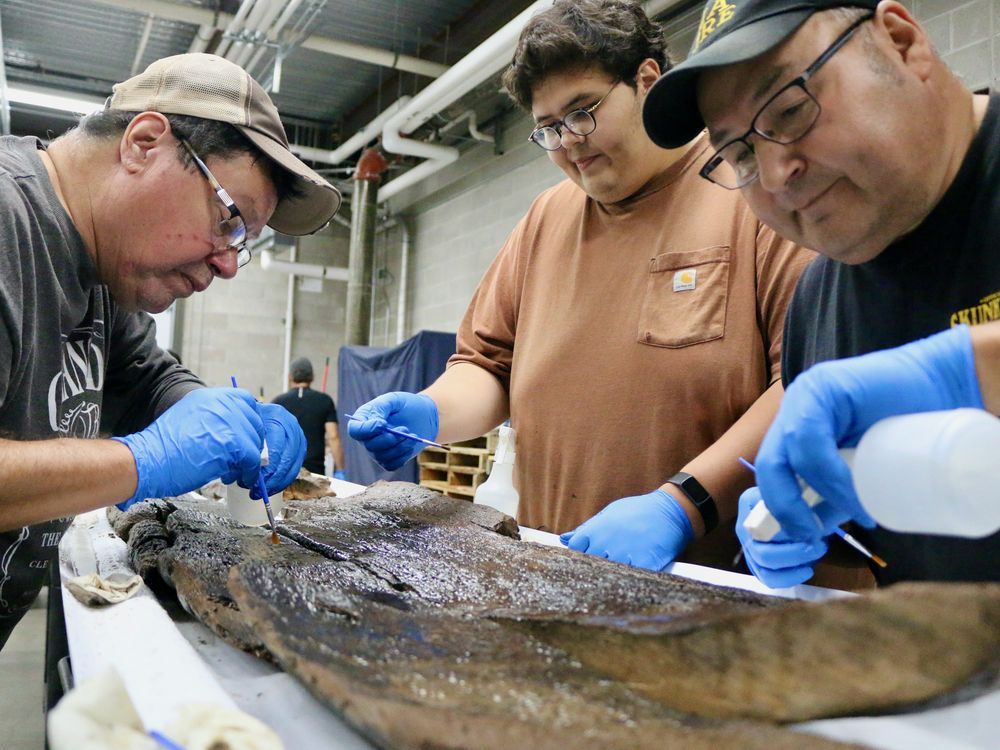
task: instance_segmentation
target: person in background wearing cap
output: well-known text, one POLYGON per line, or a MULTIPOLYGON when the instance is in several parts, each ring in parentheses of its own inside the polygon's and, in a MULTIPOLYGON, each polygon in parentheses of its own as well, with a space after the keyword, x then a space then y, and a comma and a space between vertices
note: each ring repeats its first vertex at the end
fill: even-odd
POLYGON ((289 370, 289 391, 276 397, 272 402, 283 407, 295 416, 305 435, 307 448, 303 466, 312 473, 323 474, 325 453, 329 453, 333 457, 335 467, 334 478, 346 479, 344 468, 344 456, 337 423, 338 418, 335 403, 328 394, 310 389, 314 378, 312 362, 303 356, 292 361, 289 370))
POLYGON ((925 31, 904 6, 891 0, 846 2, 770 0, 707 2, 691 56, 654 86, 643 115, 652 139, 666 147, 684 142, 706 125, 716 153, 701 174, 729 190, 740 189, 758 216, 781 234, 822 253, 802 276, 788 313, 783 360, 783 380, 791 385, 756 460, 758 485, 740 499, 740 520, 763 498, 784 530, 772 543, 755 541, 737 524, 751 569, 768 585, 785 587, 808 579, 835 526, 854 520, 857 538, 889 564, 872 570, 881 584, 905 580, 1000 580, 1000 533, 978 539, 896 533, 877 526, 858 501, 848 469, 835 449, 855 444, 873 422, 896 414, 974 407, 1000 413, 1000 326, 1000 311, 1000 96, 973 95, 936 54, 925 31), (823 497, 815 515, 801 498, 798 476, 823 497))
POLYGON ((732 527, 739 492, 751 483, 735 459, 755 450, 779 402, 778 367, 784 309, 798 275, 810 257, 761 226, 738 195, 715 191, 696 174, 709 148, 703 137, 669 150, 658 149, 642 131, 641 107, 650 87, 668 65, 663 34, 637 3, 614 0, 559 0, 527 22, 504 82, 514 99, 533 115, 536 125, 529 137, 569 179, 541 194, 483 277, 458 333, 457 351, 443 376, 422 394, 388 393, 357 409, 348 429, 385 468, 395 469, 417 453, 421 445, 381 431, 386 424, 446 442, 480 435, 509 417, 517 432, 518 521, 523 525, 561 533, 569 548, 654 570, 662 569, 721 520, 720 532, 694 546, 688 559, 729 568, 738 546, 732 527))
POLYGON ((150 312, 163 311, 175 300, 205 289, 217 277, 231 279, 250 256, 245 243, 268 224, 287 234, 305 234, 323 227, 340 205, 338 192, 291 155, 277 112, 264 91, 240 67, 214 56, 194 53, 156 61, 143 73, 116 86, 104 110, 83 118, 77 127, 45 147, 35 138, 0 137, 0 450, 0 648, 36 595, 60 537, 74 514, 119 502, 121 508, 144 498, 179 495, 216 478, 252 487, 261 470, 270 490, 278 491, 295 479, 306 444, 296 420, 280 406, 258 405, 248 392, 232 388, 209 389, 156 345, 150 312), (266 435, 271 460, 262 471, 259 455, 266 435))

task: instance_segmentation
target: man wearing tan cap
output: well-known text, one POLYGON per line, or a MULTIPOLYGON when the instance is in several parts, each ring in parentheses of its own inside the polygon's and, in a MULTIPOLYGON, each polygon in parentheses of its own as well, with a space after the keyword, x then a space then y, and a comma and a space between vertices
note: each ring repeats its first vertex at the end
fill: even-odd
POLYGON ((305 442, 295 418, 279 406, 257 403, 248 392, 232 388, 210 389, 155 345, 154 326, 148 315, 207 287, 216 277, 232 278, 251 257, 246 243, 268 225, 285 234, 302 235, 321 229, 340 207, 339 192, 291 154, 278 114, 266 93, 240 67, 212 55, 188 54, 156 61, 143 73, 116 86, 103 111, 84 117, 79 126, 45 147, 35 138, 0 137, 0 648, 36 595, 61 534, 74 514, 115 503, 122 507, 145 498, 178 495, 217 478, 251 487, 262 470, 269 490, 280 491, 296 476, 303 459, 305 442), (268 466, 260 469, 260 454, 265 437, 271 454, 268 466))

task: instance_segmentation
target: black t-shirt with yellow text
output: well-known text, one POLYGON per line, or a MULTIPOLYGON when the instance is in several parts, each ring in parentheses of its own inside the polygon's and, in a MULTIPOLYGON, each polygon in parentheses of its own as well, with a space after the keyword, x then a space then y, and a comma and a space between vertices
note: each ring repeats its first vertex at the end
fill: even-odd
MULTIPOLYGON (((1000 95, 990 96, 987 114, 953 182, 937 206, 916 229, 869 262, 851 266, 819 256, 801 276, 786 318, 781 372, 786 386, 812 364, 899 346, 963 323, 973 325, 1000 319, 1000 95)), ((872 568, 881 585, 903 580, 1000 581, 1000 533, 979 540, 892 532, 879 527, 873 530, 854 529, 856 537, 889 562, 887 569, 872 568)))

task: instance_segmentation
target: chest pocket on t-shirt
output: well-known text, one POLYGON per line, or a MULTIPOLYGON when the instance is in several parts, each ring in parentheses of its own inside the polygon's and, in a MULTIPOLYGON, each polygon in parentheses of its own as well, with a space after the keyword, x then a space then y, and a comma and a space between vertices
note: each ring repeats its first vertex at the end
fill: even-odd
POLYGON ((721 338, 724 333, 728 293, 730 248, 726 246, 714 246, 697 250, 663 253, 650 260, 645 298, 640 309, 638 335, 638 341, 643 344, 672 348, 684 347, 721 338))

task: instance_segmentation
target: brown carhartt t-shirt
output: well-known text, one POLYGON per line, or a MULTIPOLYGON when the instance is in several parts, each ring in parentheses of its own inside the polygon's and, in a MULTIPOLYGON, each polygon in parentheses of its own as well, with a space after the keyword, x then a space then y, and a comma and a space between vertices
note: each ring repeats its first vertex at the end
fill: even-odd
POLYGON ((542 193, 506 242, 479 285, 458 332, 457 352, 448 363, 471 362, 494 374, 508 390, 516 443, 515 480, 520 493, 519 523, 557 533, 573 529, 614 500, 654 490, 721 436, 779 376, 780 345, 785 308, 801 271, 814 255, 783 240, 758 222, 737 191, 727 191, 701 178, 697 172, 708 155, 705 138, 638 194, 619 204, 599 204, 568 180, 542 193))

